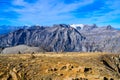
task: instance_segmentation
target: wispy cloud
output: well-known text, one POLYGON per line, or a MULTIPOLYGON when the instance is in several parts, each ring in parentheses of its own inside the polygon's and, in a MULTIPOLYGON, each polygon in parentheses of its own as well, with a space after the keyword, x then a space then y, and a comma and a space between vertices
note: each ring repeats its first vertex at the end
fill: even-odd
POLYGON ((12 7, 14 8, 12 10, 19 14, 20 18, 18 18, 19 22, 21 22, 31 24, 39 23, 42 24, 46 24, 61 23, 65 23, 65 22, 74 18, 74 15, 71 15, 71 12, 77 9, 78 8, 79 8, 92 3, 94 1, 92 0, 88 0, 90 1, 85 0, 77 2, 78 1, 73 2, 69 4, 65 4, 64 1, 65 0, 61 1, 63 0, 37 0, 35 3, 31 4, 27 2, 26 2, 23 0, 15 0, 14 2, 13 0, 13 5, 16 6, 21 6, 25 8, 20 9, 16 7, 12 7))
POLYGON ((114 26, 119 25, 120 15, 119 16, 120 12, 119 6, 120 2, 119 0, 112 1, 114 0, 100 0, 102 1, 96 0, 70 0, 68 3, 68 0, 11 0, 6 3, 7 4, 9 4, 9 6, 2 3, 3 4, 2 9, 0 12, 1 16, 0 17, 1 17, 0 21, 4 22, 5 20, 13 25, 15 24, 17 25, 30 24, 34 24, 49 25, 59 23, 70 23, 68 24, 77 23, 81 23, 88 24, 97 23, 98 25, 111 24, 111 25, 114 24, 114 26))
POLYGON ((89 21, 87 22, 94 22, 98 24, 104 25, 107 24, 105 25, 109 24, 113 25, 115 27, 120 27, 120 17, 119 13, 120 15, 120 11, 119 7, 120 1, 116 0, 117 1, 113 1, 111 0, 112 1, 108 0, 104 2, 104 6, 102 7, 98 10, 93 11, 92 13, 88 13, 86 16, 88 17, 84 18, 88 20, 89 17, 89 21))

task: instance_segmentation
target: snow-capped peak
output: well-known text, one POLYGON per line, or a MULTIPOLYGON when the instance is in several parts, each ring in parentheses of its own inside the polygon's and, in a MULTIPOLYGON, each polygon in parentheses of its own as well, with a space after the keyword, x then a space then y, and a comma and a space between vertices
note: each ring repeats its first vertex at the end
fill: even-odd
POLYGON ((76 29, 79 28, 79 29, 83 29, 84 25, 85 24, 71 24, 70 26, 76 29))

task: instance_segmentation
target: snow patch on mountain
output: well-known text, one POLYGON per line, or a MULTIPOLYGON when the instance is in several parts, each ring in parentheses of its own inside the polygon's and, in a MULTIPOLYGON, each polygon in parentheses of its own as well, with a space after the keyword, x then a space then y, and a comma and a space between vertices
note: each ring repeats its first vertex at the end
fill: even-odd
POLYGON ((84 25, 85 24, 71 24, 70 26, 76 29, 83 29, 84 25))

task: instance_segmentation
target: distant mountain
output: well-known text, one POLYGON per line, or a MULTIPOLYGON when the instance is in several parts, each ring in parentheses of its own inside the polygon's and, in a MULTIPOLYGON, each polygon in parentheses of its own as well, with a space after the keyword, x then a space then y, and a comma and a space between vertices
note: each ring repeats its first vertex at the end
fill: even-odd
POLYGON ((12 32, 19 29, 26 29, 32 26, 25 26, 27 25, 21 26, 13 26, 5 25, 1 25, 0 28, 0 35, 3 34, 8 34, 6 33, 12 32))
POLYGON ((22 26, 11 26, 7 25, 4 25, 0 26, 0 34, 7 34, 8 33, 16 30, 22 28, 22 26))
POLYGON ((87 38, 84 40, 82 45, 84 53, 85 52, 92 52, 96 51, 107 52, 111 52, 115 53, 120 52, 120 47, 119 49, 120 45, 120 42, 119 44, 120 38, 120 31, 118 30, 117 30, 111 26, 110 25, 102 27, 97 27, 96 25, 90 26, 86 25, 88 26, 85 26, 86 28, 82 30, 78 30, 82 35, 83 36, 87 38))
POLYGON ((23 45, 34 46, 42 48, 44 48, 48 51, 72 51, 89 52, 93 52, 97 51, 104 52, 120 52, 120 47, 120 31, 115 29, 110 25, 102 27, 99 27, 95 24, 91 25, 75 24, 70 25, 62 24, 56 24, 51 27, 45 26, 37 26, 39 25, 28 27, 22 28, 18 30, 14 31, 4 35, 0 36, 0 46, 3 47, 9 47, 19 45, 23 45))

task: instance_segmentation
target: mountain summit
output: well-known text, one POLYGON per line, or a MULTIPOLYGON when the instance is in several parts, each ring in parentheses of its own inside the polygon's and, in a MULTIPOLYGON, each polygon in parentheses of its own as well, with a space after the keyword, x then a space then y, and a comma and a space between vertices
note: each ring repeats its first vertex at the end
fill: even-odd
POLYGON ((59 24, 60 25, 55 25, 52 27, 46 27, 36 26, 26 29, 20 29, 6 35, 1 36, 0 39, 0 46, 8 47, 13 46, 25 44, 26 45, 34 46, 43 47, 49 49, 49 51, 82 51, 82 41, 86 38, 82 36, 76 29, 69 27, 69 25, 59 24))
POLYGON ((45 26, 34 26, 26 28, 19 29, 4 35, 1 35, 0 38, 0 46, 3 47, 9 47, 13 46, 22 45, 34 46, 47 49, 47 51, 67 51, 71 52, 75 51, 86 52, 93 52, 97 51, 104 52, 120 52, 120 48, 119 50, 120 45, 119 40, 120 42, 120 31, 113 28, 109 25, 104 27, 96 27, 98 26, 94 24, 90 26, 89 25, 77 24, 68 25, 64 24, 56 24, 51 27, 45 26))

